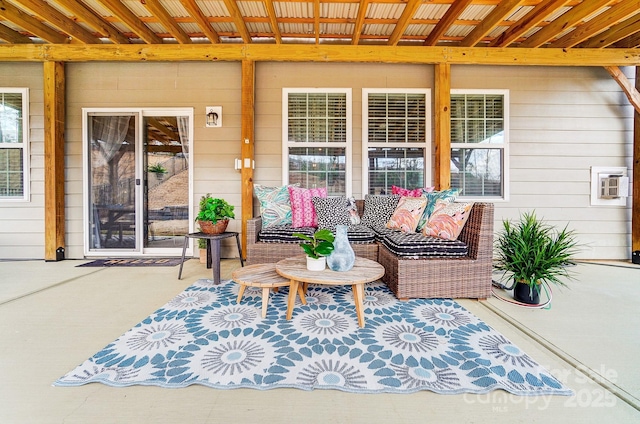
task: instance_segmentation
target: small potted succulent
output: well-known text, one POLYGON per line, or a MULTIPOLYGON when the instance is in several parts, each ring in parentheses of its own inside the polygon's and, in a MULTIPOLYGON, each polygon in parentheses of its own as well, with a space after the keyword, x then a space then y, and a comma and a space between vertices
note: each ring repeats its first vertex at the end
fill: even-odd
POLYGON ((214 198, 208 193, 201 198, 199 205, 199 212, 195 219, 200 227, 201 231, 208 234, 219 234, 225 232, 228 224, 229 220, 235 218, 234 207, 223 199, 218 198, 214 198))
POLYGON ((573 278, 567 267, 574 264, 574 258, 577 248, 574 232, 566 228, 559 230, 537 219, 534 213, 522 213, 520 221, 514 224, 509 221, 503 221, 503 230, 498 236, 495 243, 497 253, 493 268, 503 272, 504 276, 513 279, 514 299, 527 304, 539 304, 539 294, 542 283, 553 283, 561 286, 565 285, 563 278, 573 278))
POLYGON ((305 241, 300 244, 307 256, 307 269, 314 271, 321 271, 325 269, 326 265, 326 257, 332 253, 334 249, 334 245, 333 243, 335 238, 332 232, 327 229, 319 229, 311 236, 301 233, 294 233, 293 235, 305 241))

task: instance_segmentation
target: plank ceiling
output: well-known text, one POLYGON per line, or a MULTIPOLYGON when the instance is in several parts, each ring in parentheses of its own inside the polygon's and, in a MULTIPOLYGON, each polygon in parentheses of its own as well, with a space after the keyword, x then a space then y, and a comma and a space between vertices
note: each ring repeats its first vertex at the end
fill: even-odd
POLYGON ((0 0, 0 44, 209 44, 325 44, 490 47, 634 49, 640 47, 640 0, 351 0, 40 0, 0 0))

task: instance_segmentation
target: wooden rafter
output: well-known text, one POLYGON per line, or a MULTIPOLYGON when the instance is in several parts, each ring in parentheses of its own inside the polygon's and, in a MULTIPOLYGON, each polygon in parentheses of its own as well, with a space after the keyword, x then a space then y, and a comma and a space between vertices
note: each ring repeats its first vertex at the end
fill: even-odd
POLYGON ((25 36, 14 30, 0 23, 0 38, 10 43, 18 44, 22 44, 33 43, 33 42, 29 37, 25 36))
POLYGON ((154 128, 163 135, 164 140, 167 144, 171 141, 175 140, 179 140, 179 135, 160 122, 155 118, 148 118, 147 120, 148 124, 154 128))
POLYGON ((424 43, 425 46, 434 46, 438 41, 454 23, 460 15, 473 0, 460 0, 453 3, 447 10, 441 19, 437 23, 426 39, 424 43))
POLYGON ((605 48, 635 33, 640 31, 640 20, 632 19, 628 19, 628 20, 613 26, 612 27, 589 40, 579 44, 578 47, 583 48, 605 48))
POLYGON ((393 31, 388 40, 387 45, 391 46, 395 46, 398 42, 404 33, 411 20, 414 16, 417 9, 422 4, 422 0, 409 0, 406 5, 398 21, 395 26, 393 31))
POLYGON ((640 47, 640 34, 636 33, 636 34, 631 35, 615 43, 614 46, 617 48, 636 48, 640 47))
POLYGON ((200 28, 203 32, 206 37, 213 43, 219 43, 220 39, 218 34, 211 26, 206 16, 202 12, 195 0, 180 0, 181 3, 189 13, 196 23, 200 28))
POLYGON ((32 11, 36 15, 46 22, 54 26, 70 36, 75 40, 87 44, 97 44, 102 42, 91 33, 70 19, 62 13, 45 2, 41 0, 14 0, 14 2, 21 4, 32 11))
POLYGON ((121 33, 118 29, 113 26, 102 17, 97 14, 92 10, 88 8, 82 3, 75 0, 56 0, 58 4, 59 4, 88 25, 92 27, 102 36, 107 38, 117 44, 127 44, 131 41, 121 33))
POLYGON ((561 48, 572 47, 589 38, 622 21, 639 13, 640 11, 640 0, 635 0, 627 2, 620 3, 610 8, 610 9, 584 24, 579 26, 556 41, 551 43, 549 47, 556 47, 561 48))
POLYGON ((277 16, 273 3, 273 0, 264 0, 264 1, 272 31, 277 44, 280 44, 282 41, 281 33, 278 25, 277 16))
POLYGON ((33 17, 25 13, 7 1, 5 0, 0 0, 0 16, 18 26, 46 41, 51 43, 62 44, 70 42, 67 36, 62 35, 33 17))
POLYGON ((232 18, 235 25, 244 43, 251 43, 251 37, 241 13, 235 0, 224 0, 224 4, 225 4, 229 13, 232 18))
POLYGON ((500 4, 493 9, 489 14, 480 24, 476 25, 472 32, 465 37, 460 44, 462 47, 472 47, 482 40, 486 34, 487 34, 509 15, 524 0, 503 0, 500 4))
POLYGON ((515 24, 513 25, 506 31, 492 41, 489 45, 491 47, 506 47, 515 41, 521 36, 526 33, 534 27, 540 24, 544 19, 569 2, 571 0, 546 0, 541 2, 537 5, 515 24))
POLYGON ((557 19, 551 22, 546 26, 522 42, 520 47, 528 47, 532 48, 541 46, 556 36, 560 32, 575 25, 586 17, 606 6, 612 0, 592 0, 581 3, 562 15, 557 19))
POLYGON ((175 21, 161 4, 159 0, 145 0, 143 3, 146 8, 157 18, 173 37, 181 44, 191 44, 192 42, 191 38, 186 33, 175 21))
POLYGON ((357 17, 354 26, 354 30, 352 36, 352 40, 351 44, 356 46, 359 42, 360 38, 364 24, 366 15, 370 0, 360 0, 357 17))
POLYGON ((98 0, 107 8, 123 23, 129 27, 138 37, 149 44, 162 44, 162 40, 152 31, 132 12, 119 0, 98 0))

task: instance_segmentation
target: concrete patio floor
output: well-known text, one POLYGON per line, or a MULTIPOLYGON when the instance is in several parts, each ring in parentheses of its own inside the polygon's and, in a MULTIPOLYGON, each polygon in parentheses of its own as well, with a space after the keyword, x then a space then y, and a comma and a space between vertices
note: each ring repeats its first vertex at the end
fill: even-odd
MULTIPOLYGON (((254 390, 248 389, 218 390, 200 386, 177 389, 139 386, 116 388, 96 383, 73 388, 53 387, 52 383, 129 329, 198 279, 211 277, 210 271, 195 260, 186 262, 182 280, 177 280, 178 267, 99 268, 75 267, 87 261, 67 260, 62 262, 26 261, 0 261, 0 424, 45 423, 308 423, 532 423, 636 423, 640 422, 640 321, 640 266, 623 263, 582 263, 574 268, 578 278, 565 289, 554 289, 552 306, 550 310, 524 309, 492 298, 485 301, 459 300, 460 304, 499 331, 576 392, 572 397, 553 396, 521 397, 498 391, 483 395, 438 395, 427 391, 411 394, 354 394, 333 390, 304 391, 295 389, 254 390)), ((222 277, 227 279, 239 264, 237 260, 222 260, 222 277)))

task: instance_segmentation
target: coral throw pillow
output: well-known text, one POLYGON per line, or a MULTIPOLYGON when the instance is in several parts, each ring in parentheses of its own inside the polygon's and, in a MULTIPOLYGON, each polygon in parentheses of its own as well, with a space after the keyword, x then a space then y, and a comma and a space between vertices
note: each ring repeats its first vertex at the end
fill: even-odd
POLYGON ((433 191, 436 187, 429 187, 412 189, 408 189, 392 185, 392 194, 401 196, 406 197, 421 197, 425 195, 425 193, 429 193, 433 191))
POLYGON ((289 192, 292 212, 292 226, 296 228, 303 227, 317 227, 317 218, 315 208, 312 201, 313 197, 327 198, 327 188, 320 188, 308 189, 289 186, 288 188, 289 192))
POLYGON ((469 214, 474 202, 465 202, 467 203, 457 202, 451 203, 442 200, 438 200, 435 205, 435 209, 431 216, 422 230, 422 235, 435 237, 447 240, 456 240, 461 232, 469 216, 469 214))
POLYGON ((399 202, 393 214, 387 224, 387 228, 397 230, 404 232, 415 232, 417 226, 426 206, 427 202, 426 198, 422 197, 402 197, 399 202))

